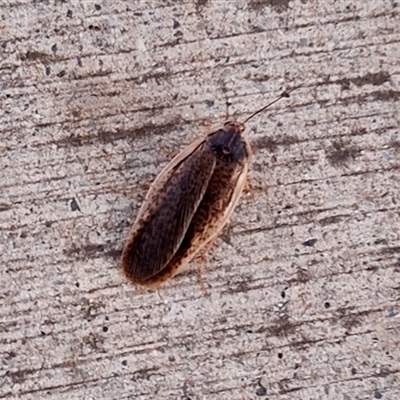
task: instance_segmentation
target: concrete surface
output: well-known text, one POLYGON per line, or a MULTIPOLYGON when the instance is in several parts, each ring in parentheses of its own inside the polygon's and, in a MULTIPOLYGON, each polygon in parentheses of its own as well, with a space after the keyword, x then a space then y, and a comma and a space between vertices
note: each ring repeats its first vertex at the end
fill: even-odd
POLYGON ((43 1, 2 0, 0 10, 0 193, 0 289, 1 309, 0 342, 0 399, 222 399, 344 399, 373 399, 396 400, 400 398, 400 116, 400 2, 388 0, 352 1, 282 0, 252 1, 43 1), (207 294, 202 293, 196 274, 199 261, 158 291, 145 292, 124 281, 118 259, 126 236, 150 183, 176 152, 211 128, 223 124, 227 113, 240 120, 290 86, 304 86, 247 125, 254 154, 249 180, 254 191, 243 196, 228 226, 211 251, 203 268, 207 294))

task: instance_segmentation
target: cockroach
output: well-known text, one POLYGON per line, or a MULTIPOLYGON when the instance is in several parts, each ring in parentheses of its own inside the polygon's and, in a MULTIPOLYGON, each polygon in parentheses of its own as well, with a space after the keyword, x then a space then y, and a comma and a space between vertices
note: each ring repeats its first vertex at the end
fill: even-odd
POLYGON ((207 248, 221 231, 237 204, 246 183, 251 154, 251 147, 244 133, 245 123, 284 97, 288 97, 292 90, 284 92, 276 99, 252 114, 243 122, 226 122, 222 128, 192 143, 182 151, 165 167, 152 184, 139 211, 138 215, 124 246, 122 254, 122 266, 124 274, 131 282, 147 288, 156 288, 182 271, 194 257, 207 248))

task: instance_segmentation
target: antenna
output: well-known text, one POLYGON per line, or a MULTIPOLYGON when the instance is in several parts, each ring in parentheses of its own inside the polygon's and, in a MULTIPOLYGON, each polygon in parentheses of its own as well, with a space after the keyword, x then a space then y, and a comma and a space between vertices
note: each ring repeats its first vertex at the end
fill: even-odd
POLYGON ((283 91, 281 95, 277 98, 268 104, 252 114, 242 123, 245 124, 251 119, 258 114, 262 112, 268 108, 272 105, 279 101, 283 98, 287 98, 290 97, 289 94, 300 87, 302 86, 297 86, 292 89, 283 91))

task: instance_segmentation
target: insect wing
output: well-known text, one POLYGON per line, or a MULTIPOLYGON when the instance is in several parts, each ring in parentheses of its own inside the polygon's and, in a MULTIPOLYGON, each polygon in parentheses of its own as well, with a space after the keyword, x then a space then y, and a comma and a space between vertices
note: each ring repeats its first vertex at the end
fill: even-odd
POLYGON ((179 247, 194 215, 203 197, 215 167, 215 158, 213 153, 206 143, 202 142, 199 146, 186 157, 182 159, 185 150, 181 153, 180 162, 178 157, 173 160, 173 168, 167 166, 154 183, 147 196, 124 248, 122 262, 124 271, 128 278, 135 282, 142 283, 161 271, 169 262, 179 247))
POLYGON ((162 271, 145 282, 146 288, 155 288, 182 271, 194 257, 208 248, 216 237, 221 231, 237 204, 246 182, 250 156, 251 152, 250 147, 245 137, 240 136, 236 130, 229 129, 228 132, 218 131, 208 135, 211 139, 208 143, 217 158, 213 174, 210 180, 206 191, 193 217, 182 242, 171 260, 162 271), (224 145, 225 152, 219 153, 218 149, 219 145, 224 145), (228 160, 223 161, 224 155, 228 155, 228 160))
MULTIPOLYGON (((155 276, 146 281, 145 287, 150 288, 156 288, 185 269, 189 262, 206 248, 220 233, 233 211, 238 202, 246 180, 244 175, 240 175, 238 179, 232 195, 231 200, 223 213, 219 214, 217 220, 215 217, 212 223, 206 226, 202 229, 198 229, 198 220, 195 220, 196 216, 192 219, 192 224, 189 228, 181 247, 178 250, 165 269, 155 276), (194 229, 195 233, 192 232, 194 229)), ((247 165, 243 168, 247 171, 247 165)))

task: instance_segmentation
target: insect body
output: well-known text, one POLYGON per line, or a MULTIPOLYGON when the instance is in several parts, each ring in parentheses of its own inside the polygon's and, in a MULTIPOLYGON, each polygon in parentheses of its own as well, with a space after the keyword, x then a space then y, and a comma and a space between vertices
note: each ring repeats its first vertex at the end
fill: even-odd
MULTIPOLYGON (((183 270, 191 260, 209 245, 220 232, 237 204, 246 182, 251 153, 251 148, 244 134, 244 124, 237 122, 227 122, 222 128, 189 145, 168 164, 156 179, 147 194, 130 234, 127 239, 122 253, 122 267, 127 278, 134 283, 149 288, 157 287, 183 270)), ((287 96, 286 91, 281 97, 250 116, 245 122, 281 98, 287 96)))

